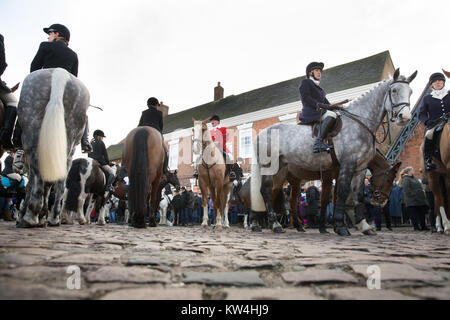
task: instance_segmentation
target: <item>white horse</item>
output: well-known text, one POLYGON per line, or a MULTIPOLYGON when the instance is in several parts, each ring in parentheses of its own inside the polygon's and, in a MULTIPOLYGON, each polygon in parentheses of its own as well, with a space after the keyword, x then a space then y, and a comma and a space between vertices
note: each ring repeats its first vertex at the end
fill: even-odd
POLYGON ((170 206, 173 199, 173 195, 172 194, 166 195, 163 191, 162 197, 162 201, 161 199, 159 207, 160 209, 160 220, 159 224, 161 225, 165 225, 172 226, 173 224, 167 218, 167 214, 169 206, 170 206))

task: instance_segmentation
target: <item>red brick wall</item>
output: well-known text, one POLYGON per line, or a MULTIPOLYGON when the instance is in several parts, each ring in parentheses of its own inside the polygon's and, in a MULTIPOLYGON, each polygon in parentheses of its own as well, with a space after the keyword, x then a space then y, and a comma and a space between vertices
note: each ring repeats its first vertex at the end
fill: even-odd
POLYGON ((416 174, 420 179, 419 170, 422 165, 422 161, 423 155, 421 151, 420 152, 420 147, 423 141, 425 130, 423 123, 419 123, 414 133, 411 137, 401 154, 398 160, 403 162, 399 172, 404 168, 411 166, 415 169, 416 174))

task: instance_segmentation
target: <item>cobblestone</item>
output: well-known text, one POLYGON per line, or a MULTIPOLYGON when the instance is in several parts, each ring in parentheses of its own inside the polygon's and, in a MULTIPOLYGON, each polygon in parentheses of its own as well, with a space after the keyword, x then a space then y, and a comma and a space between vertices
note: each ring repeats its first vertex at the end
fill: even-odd
POLYGON ((375 237, 366 237, 353 230, 351 237, 341 238, 334 234, 322 235, 316 230, 309 229, 303 234, 290 229, 283 234, 275 234, 268 230, 256 234, 238 227, 220 231, 209 229, 203 232, 200 227, 162 227, 139 230, 122 225, 88 226, 74 225, 40 229, 17 229, 14 223, 0 221, 0 299, 114 299, 197 300, 204 299, 255 300, 345 299, 450 299, 450 239, 443 235, 426 232, 415 232, 410 228, 400 228, 390 232, 381 232, 375 237), (369 276, 367 268, 375 265, 381 269, 381 290, 368 290, 367 285, 369 276), (79 266, 81 289, 73 290, 67 289, 68 279, 74 275, 67 271, 69 266, 79 266))

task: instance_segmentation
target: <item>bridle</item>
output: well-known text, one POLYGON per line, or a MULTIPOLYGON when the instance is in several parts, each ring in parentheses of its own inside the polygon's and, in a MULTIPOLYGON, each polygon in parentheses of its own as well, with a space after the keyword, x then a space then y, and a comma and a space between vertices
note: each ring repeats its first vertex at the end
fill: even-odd
POLYGON ((397 83, 404 83, 409 85, 409 82, 405 80, 399 80, 395 81, 391 84, 388 86, 390 87, 388 92, 385 96, 383 104, 383 108, 385 109, 386 102, 388 97, 391 105, 391 117, 390 121, 394 123, 395 120, 405 107, 410 107, 410 103, 408 102, 402 102, 395 104, 393 103, 392 96, 392 85, 396 84, 397 83), (394 111, 394 109, 400 107, 402 108, 398 109, 400 110, 394 111))
POLYGON ((376 202, 379 203, 380 203, 380 199, 382 195, 388 199, 389 199, 389 195, 388 195, 380 189, 384 184, 386 181, 387 177, 388 177, 390 172, 393 168, 393 166, 389 166, 389 167, 384 173, 380 173, 372 176, 370 180, 371 180, 371 185, 373 186, 372 180, 373 182, 373 177, 377 177, 383 175, 383 177, 382 181, 377 189, 373 191, 373 196, 376 202))

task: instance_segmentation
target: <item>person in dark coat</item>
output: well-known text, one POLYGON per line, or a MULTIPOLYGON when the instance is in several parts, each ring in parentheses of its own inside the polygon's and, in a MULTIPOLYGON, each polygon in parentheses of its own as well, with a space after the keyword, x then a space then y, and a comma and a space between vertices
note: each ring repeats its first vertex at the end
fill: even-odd
POLYGON ((387 205, 385 206, 389 205, 389 209, 390 215, 394 223, 394 227, 398 227, 400 224, 402 217, 402 209, 403 189, 397 184, 396 183, 393 187, 389 196, 389 201, 387 205))
MULTIPOLYGON (((162 136, 163 128, 163 115, 161 111, 157 109, 160 104, 157 98, 152 97, 147 100, 147 104, 148 108, 147 110, 143 111, 139 122, 138 127, 143 126, 148 126, 153 128, 159 131, 162 136)), ((165 144, 163 144, 165 152, 165 155, 163 169, 163 173, 168 173, 168 158, 169 160, 168 151, 166 148, 165 144)))
POLYGON ((319 213, 320 209, 320 193, 318 189, 318 188, 313 185, 307 189, 306 194, 306 200, 308 204, 308 206, 306 210, 306 214, 307 218, 310 222, 310 227, 314 227, 318 226, 319 213))
POLYGON ((419 114, 419 120, 426 125, 426 132, 424 140, 424 152, 425 168, 427 171, 436 169, 435 163, 433 165, 432 159, 435 147, 434 134, 440 122, 440 118, 445 114, 450 112, 450 99, 449 90, 445 89, 445 76, 441 73, 435 73, 430 76, 429 82, 431 85, 432 90, 431 94, 424 97, 419 114))
POLYGON ((187 186, 187 189, 185 193, 185 223, 190 226, 194 225, 193 224, 193 211, 195 203, 195 197, 193 192, 192 191, 190 186, 187 186))
POLYGON ((372 205, 371 202, 373 191, 370 184, 369 179, 365 178, 364 197, 364 202, 366 210, 367 217, 367 221, 372 224, 373 221, 377 221, 377 219, 381 219, 381 212, 380 208, 377 207, 372 205))
POLYGON ((429 184, 427 176, 423 174, 422 177, 422 182, 429 207, 429 217, 431 228, 432 233, 436 233, 437 231, 436 225, 435 206, 434 195, 429 186, 429 184))
POLYGON ((407 212, 413 223, 414 230, 423 230, 421 231, 429 230, 426 225, 425 220, 425 216, 429 206, 426 199, 422 184, 414 175, 414 170, 411 166, 406 168, 401 171, 401 179, 400 183, 403 188, 403 193, 407 212))
POLYGON ((340 106, 331 106, 330 102, 327 100, 325 91, 320 86, 320 81, 324 64, 320 62, 311 62, 306 69, 306 78, 301 83, 299 89, 300 93, 300 97, 303 107, 302 111, 299 117, 300 123, 307 123, 305 124, 320 122, 320 126, 319 135, 316 140, 313 147, 313 152, 317 153, 330 150, 332 146, 327 145, 324 140, 335 125, 337 116, 332 110, 338 109, 340 106))
POLYGON ((183 209, 183 203, 182 198, 180 194, 178 188, 177 190, 176 188, 174 197, 172 200, 172 204, 174 211, 173 222, 173 226, 177 226, 181 223, 180 218, 180 214, 182 213, 183 209))
MULTIPOLYGON (((54 24, 49 27, 43 29, 46 34, 48 34, 48 42, 42 42, 31 64, 30 71, 31 72, 42 69, 55 68, 62 68, 66 70, 74 76, 78 78, 78 67, 79 63, 77 54, 71 49, 68 46, 70 39, 70 32, 68 28, 61 24, 54 24)), ((88 153, 92 151, 92 147, 89 143, 88 136, 88 131, 89 129, 87 117, 86 119, 85 129, 81 141, 81 148, 84 153, 88 153)), ((14 140, 18 141, 16 137, 16 131, 14 134, 14 140)))
POLYGON ((105 191, 108 191, 112 193, 114 189, 112 185, 114 181, 115 177, 114 172, 109 164, 109 158, 107 152, 106 147, 102 139, 105 138, 104 132, 101 130, 95 130, 93 136, 94 137, 91 143, 92 145, 93 151, 88 154, 89 157, 98 161, 103 171, 107 173, 107 181, 105 191))
POLYGON ((189 196, 186 190, 186 187, 182 187, 181 190, 181 200, 182 208, 180 216, 179 223, 182 226, 187 226, 188 222, 188 217, 186 216, 187 212, 186 208, 189 200, 189 196))
POLYGON ((13 167, 14 161, 14 152, 10 152, 6 158, 5 159, 4 163, 5 165, 3 170, 1 173, 2 176, 9 178, 10 182, 12 188, 15 188, 19 186, 22 180, 22 176, 20 174, 17 170, 14 170, 14 165, 13 167))
POLYGON ((4 149, 13 149, 13 145, 11 141, 11 136, 12 136, 16 119, 17 113, 18 100, 14 95, 11 90, 4 81, 2 81, 1 77, 8 66, 6 62, 6 58, 4 42, 4 37, 0 33, 0 99, 4 106, 4 122, 3 127, 0 132, 0 143, 4 149))

